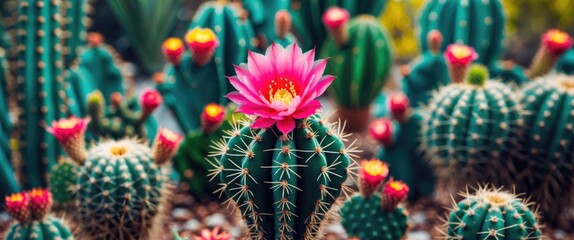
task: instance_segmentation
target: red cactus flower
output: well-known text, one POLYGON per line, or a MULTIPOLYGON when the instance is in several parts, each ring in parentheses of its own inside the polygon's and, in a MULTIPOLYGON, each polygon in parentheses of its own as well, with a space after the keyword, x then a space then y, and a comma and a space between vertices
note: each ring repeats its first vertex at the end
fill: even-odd
POLYGON ((348 22, 350 18, 350 14, 349 13, 346 9, 334 6, 327 9, 323 15, 322 18, 323 23, 330 29, 332 30, 337 29, 342 26, 347 22, 348 22))
POLYGON ((375 120, 370 124, 369 129, 370 134, 374 139, 378 141, 385 146, 389 146, 393 144, 393 132, 392 123, 390 119, 386 118, 382 118, 375 120))
POLYGON ((160 93, 156 90, 152 89, 147 89, 149 90, 143 90, 145 91, 141 94, 140 101, 143 108, 143 109, 150 112, 154 110, 162 103, 163 99, 163 98, 160 93))
POLYGON ((162 51, 164 55, 168 61, 174 64, 178 64, 180 62, 183 55, 185 49, 184 46, 183 42, 181 39, 172 37, 165 40, 162 46, 162 51))
POLYGON ((214 229, 210 231, 209 229, 203 229, 200 236, 194 236, 194 240, 230 240, 232 236, 228 233, 224 231, 220 231, 218 226, 214 228, 214 229))
POLYGON ((383 200, 382 204, 385 209, 389 211, 395 209, 397 205, 407 197, 409 191, 409 187, 403 182, 398 180, 396 181, 390 181, 384 186, 383 191, 383 200))
POLYGON ((225 108, 222 106, 218 104, 214 103, 210 103, 205 106, 203 111, 202 114, 202 122, 203 120, 206 124, 213 125, 219 125, 223 120, 225 113, 225 108))
POLYGON ((87 40, 89 45, 93 47, 95 47, 99 46, 104 42, 104 38, 102 34, 100 33, 94 32, 92 32, 88 34, 87 40))
POLYGON ((46 130, 52 134, 53 134, 56 139, 62 144, 66 144, 69 140, 74 139, 79 136, 83 136, 87 128, 88 124, 91 120, 88 118, 80 118, 74 116, 67 118, 61 119, 52 123, 51 127, 47 127, 46 130))
POLYGON ((182 136, 170 130, 164 128, 160 128, 155 138, 154 143, 153 152, 154 150, 154 161, 160 165, 170 161, 175 152, 177 151, 181 142, 183 138, 182 136))
POLYGON ((478 58, 478 55, 472 47, 460 44, 450 44, 447 48, 444 54, 446 59, 451 65, 458 66, 467 66, 471 64, 471 63, 478 58))
POLYGON ((185 40, 189 47, 193 53, 204 53, 213 51, 217 47, 219 46, 219 41, 216 34, 212 30, 208 28, 200 28, 196 27, 188 32, 185 36, 185 40))
POLYGON ((405 94, 401 92, 399 92, 391 95, 389 101, 389 109, 393 116, 402 116, 407 110, 410 106, 409 104, 409 100, 405 94))
POLYGON ((257 119, 252 124, 251 128, 267 128, 276 124, 277 128, 284 134, 291 132, 295 127, 295 119, 304 119, 316 113, 322 104, 316 98, 323 94, 335 78, 331 76, 322 76, 326 66, 326 59, 321 59, 314 61, 315 54, 314 50, 304 53, 295 43, 284 48, 276 43, 269 47, 264 56, 250 51, 246 66, 235 66, 237 76, 228 78, 232 85, 238 90, 227 95, 229 99, 239 105, 237 111, 245 114, 256 115, 257 119))
POLYGON ((36 188, 28 192, 30 199, 30 204, 32 213, 32 217, 37 220, 40 220, 44 218, 50 210, 52 203, 52 196, 48 189, 44 189, 36 188))
POLYGON ((11 195, 5 197, 6 211, 15 219, 20 222, 28 222, 30 215, 30 200, 28 195, 25 191, 20 193, 15 193, 11 195))
POLYGON ((363 191, 370 191, 366 194, 371 195, 373 190, 379 186, 387 177, 389 174, 389 169, 388 165, 384 162, 377 159, 373 159, 369 160, 365 160, 361 161, 361 168, 359 171, 359 177, 361 180, 361 187, 363 191))
POLYGON ((543 45, 554 55, 560 55, 572 47, 573 43, 572 37, 568 33, 555 29, 551 29, 544 34, 542 38, 543 45))

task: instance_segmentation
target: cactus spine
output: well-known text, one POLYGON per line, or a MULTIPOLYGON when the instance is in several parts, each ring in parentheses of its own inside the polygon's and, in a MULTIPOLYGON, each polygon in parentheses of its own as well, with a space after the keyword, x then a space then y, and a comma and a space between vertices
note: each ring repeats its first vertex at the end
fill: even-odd
POLYGON ((169 160, 178 147, 181 137, 168 130, 160 130, 157 136, 152 149, 134 139, 112 140, 101 142, 86 151, 85 146, 85 134, 88 120, 84 119, 71 118, 61 120, 52 124, 48 129, 63 146, 70 157, 81 166, 78 172, 75 189, 75 210, 73 217, 79 225, 79 231, 78 236, 82 239, 111 239, 115 238, 136 239, 152 239, 158 226, 157 222, 165 209, 166 199, 170 193, 168 184, 162 168, 169 160))
POLYGON ((428 1, 421 13, 419 21, 420 31, 420 41, 422 50, 426 51, 431 48, 427 43, 426 39, 427 34, 433 30, 437 30, 444 35, 444 41, 441 48, 445 50, 448 45, 453 43, 469 45, 477 50, 479 57, 476 62, 489 66, 495 63, 503 49, 505 18, 502 5, 499 0, 432 0, 428 1))
POLYGON ((543 239, 540 226, 537 222, 538 216, 537 212, 532 212, 529 208, 531 204, 519 198, 515 195, 498 189, 487 189, 486 187, 478 189, 473 195, 467 191, 461 195, 465 199, 457 203, 453 202, 452 211, 445 225, 446 226, 444 238, 449 240, 460 239, 466 240, 469 239, 499 240, 512 239, 543 239))
POLYGON ((70 240, 74 239, 69 229, 58 219, 47 215, 50 210, 52 203, 52 197, 48 190, 40 189, 34 189, 30 191, 14 194, 6 197, 6 208, 8 212, 17 222, 11 227, 6 236, 6 240, 27 240, 31 239, 44 240, 70 240))

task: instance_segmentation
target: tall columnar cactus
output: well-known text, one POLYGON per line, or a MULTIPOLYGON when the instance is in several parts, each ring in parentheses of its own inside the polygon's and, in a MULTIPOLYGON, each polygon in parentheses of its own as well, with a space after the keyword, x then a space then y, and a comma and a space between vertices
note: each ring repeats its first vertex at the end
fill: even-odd
POLYGON ((303 0, 299 1, 293 1, 292 6, 292 10, 294 25, 294 29, 303 46, 306 50, 314 48, 321 52, 322 45, 327 37, 327 31, 322 22, 322 15, 326 12, 328 8, 336 6, 346 9, 352 17, 365 14, 377 17, 381 14, 386 4, 387 0, 363 0, 359 1, 349 0, 324 0, 310 1, 303 0))
POLYGON ((450 183, 474 183, 478 182, 507 183, 510 176, 511 162, 506 160, 511 150, 515 149, 516 138, 519 123, 522 119, 520 106, 510 87, 496 81, 488 80, 488 71, 482 66, 473 66, 467 76, 469 64, 476 58, 476 54, 472 48, 464 45, 450 45, 445 54, 449 66, 452 83, 441 90, 433 98, 423 125, 423 145, 432 163, 438 170, 438 177, 450 183), (500 169, 497 171, 491 171, 487 169, 500 169))
POLYGON ((258 39, 260 42, 260 46, 264 49, 272 43, 278 38, 278 34, 276 32, 276 25, 274 25, 276 13, 287 10, 290 8, 291 1, 287 0, 255 0, 251 1, 242 1, 243 7, 248 13, 248 16, 251 24, 252 24, 258 39))
POLYGON ((167 177, 161 168, 170 161, 173 154, 177 150, 181 137, 168 130, 163 129, 159 131, 151 149, 145 144, 141 143, 134 139, 113 140, 103 141, 97 144, 87 151, 85 147, 85 132, 87 128, 88 120, 75 118, 61 120, 52 124, 48 129, 62 145, 70 157, 80 166, 75 187, 75 210, 72 215, 79 227, 78 237, 82 239, 153 239, 158 226, 156 222, 160 219, 165 208, 166 200, 170 192, 167 177))
POLYGON ((227 82, 223 63, 217 55, 219 50, 226 47, 220 44, 218 36, 209 28, 195 28, 187 32, 185 40, 190 52, 186 53, 183 42, 177 38, 170 38, 165 41, 163 47, 164 54, 171 64, 167 67, 165 77, 160 77, 156 79, 157 88, 163 96, 168 107, 173 111, 180 126, 186 133, 200 127, 200 116, 203 109, 207 104, 212 102, 222 104, 226 102, 224 95, 230 92, 232 88, 227 82))
MULTIPOLYGON (((572 114, 574 99, 574 77, 561 74, 550 74, 536 79, 522 88, 522 97, 520 102, 527 113, 523 118, 521 141, 524 152, 519 158, 520 184, 518 184, 519 190, 532 194, 533 200, 541 204, 541 209, 547 221, 554 223, 562 211, 572 200, 572 194, 574 190, 574 167, 570 162, 574 154, 573 148, 574 144, 571 137, 574 132, 572 122, 574 118, 572 114)), ((544 41, 540 51, 562 46, 562 52, 569 47, 564 45, 544 41), (544 46, 544 44, 553 46, 544 46)), ((545 68, 550 71, 554 66, 550 65, 545 68)), ((546 65, 542 63, 534 63, 534 65, 546 65)), ((543 60, 543 58, 537 58, 536 61, 543 60)), ((560 34, 555 32, 550 34, 560 34)))
POLYGON ((28 192, 17 193, 6 197, 6 210, 17 222, 11 227, 6 236, 6 240, 28 240, 32 239, 41 240, 69 240, 74 239, 69 229, 58 219, 48 215, 52 204, 52 195, 45 189, 34 189, 28 192))
POLYGON ((347 168, 354 150, 345 147, 343 143, 345 135, 332 125, 324 123, 320 116, 314 115, 321 106, 320 102, 315 99, 323 93, 335 78, 331 76, 322 76, 327 63, 325 59, 314 61, 314 51, 305 53, 295 44, 289 45, 286 49, 274 43, 264 54, 250 53, 246 66, 237 67, 237 75, 228 79, 238 91, 227 95, 231 100, 239 105, 237 111, 257 117, 255 121, 242 128, 234 128, 219 149, 219 167, 209 176, 218 176, 222 182, 222 189, 239 210, 245 220, 250 238, 257 239, 314 239, 319 237, 322 224, 327 217, 331 216, 330 209, 341 192, 342 185, 348 177, 347 168))
POLYGON ((401 181, 396 181, 390 180, 385 183, 389 170, 386 164, 376 159, 362 161, 359 174, 361 194, 357 194, 346 201, 341 209, 342 224, 350 238, 357 237, 362 240, 391 240, 402 239, 406 233, 408 217, 405 209, 398 204, 406 198, 409 191, 409 187, 401 181), (383 190, 380 192, 381 185, 383 190))
POLYGON ((65 12, 64 35, 65 46, 63 50, 65 57, 65 62, 66 66, 69 66, 77 59, 79 50, 87 43, 87 28, 89 28, 91 24, 91 20, 88 15, 93 11, 91 4, 92 0, 70 0, 68 1, 63 1, 63 7, 65 12))
POLYGON ((428 33, 433 30, 437 30, 443 34, 444 38, 442 49, 445 50, 448 45, 454 43, 472 46, 477 52, 479 56, 476 62, 489 66, 495 63, 502 51, 503 47, 505 20, 503 7, 499 0, 429 0, 421 13, 419 21, 420 41, 422 50, 427 51, 430 47, 425 39, 428 33))
POLYGON ((41 186, 46 185, 46 173, 57 160, 61 153, 55 139, 43 130, 45 126, 56 119, 71 114, 80 114, 73 92, 64 78, 62 71, 64 64, 61 52, 62 48, 61 40, 62 30, 60 25, 63 20, 61 10, 60 1, 21 0, 19 7, 19 21, 17 25, 16 38, 18 54, 16 64, 17 100, 20 114, 17 128, 18 156, 23 166, 22 179, 26 186, 41 186))
POLYGON ((116 139, 120 139, 127 136, 145 138, 153 135, 155 131, 146 125, 148 119, 156 108, 162 103, 163 99, 158 91, 149 89, 141 93, 138 107, 134 107, 137 103, 133 103, 133 99, 124 100, 121 94, 117 93, 111 94, 111 104, 108 108, 102 94, 97 90, 87 96, 87 108, 88 114, 91 118, 89 129, 91 133, 98 136, 109 137, 116 139))
POLYGON ((0 181, 6 184, 0 190, 0 199, 9 194, 19 192, 20 188, 19 184, 15 177, 14 170, 11 164, 11 159, 10 132, 12 128, 12 122, 10 116, 8 101, 10 95, 8 91, 9 84, 11 77, 6 59, 4 49, 0 48, 0 181))
POLYGON ((556 66, 556 70, 563 73, 570 75, 574 75, 574 48, 570 48, 567 52, 563 54, 563 55, 557 63, 556 66))
POLYGON ((442 53, 441 47, 443 40, 442 34, 435 30, 429 32, 426 39, 429 49, 424 52, 408 66, 402 67, 401 72, 403 75, 402 85, 403 83, 403 90, 408 97, 412 105, 416 107, 422 104, 428 104, 428 102, 432 96, 432 92, 437 90, 441 87, 447 85, 450 81, 448 73, 447 64, 442 53))
POLYGON ((219 187, 220 181, 216 178, 210 179, 206 176, 218 165, 213 163, 214 159, 209 157, 214 150, 212 146, 220 141, 223 136, 241 123, 239 121, 246 121, 245 116, 240 113, 234 113, 236 107, 231 104, 226 108, 220 105, 213 103, 209 103, 204 109, 201 115, 201 128, 188 132, 177 153, 174 157, 174 161, 175 167, 182 177, 181 188, 185 191, 190 191, 194 196, 201 197, 207 197, 219 187))
POLYGON ((496 189, 489 189, 486 187, 478 189, 473 195, 467 191, 460 195, 465 198, 457 203, 453 203, 452 210, 445 225, 444 238, 450 240, 460 239, 464 240, 477 239, 491 240, 522 239, 544 239, 541 232, 541 227, 538 223, 538 214, 530 210, 531 204, 519 198, 514 194, 496 189))
POLYGON ((215 49, 214 60, 217 63, 218 71, 223 71, 224 76, 230 76, 234 74, 234 65, 238 65, 246 60, 248 50, 254 49, 259 45, 259 41, 256 39, 255 34, 250 22, 246 17, 246 11, 238 5, 234 3, 225 1, 208 1, 201 5, 195 15, 189 28, 189 30, 197 28, 208 28, 213 30, 217 36, 221 47, 215 49))
POLYGON ((387 104, 393 120, 386 119, 373 121, 370 126, 370 130, 371 136, 377 140, 383 145, 381 151, 377 154, 377 158, 388 162, 390 166, 390 175, 403 181, 410 186, 409 199, 414 201, 422 197, 428 197, 434 193, 435 179, 434 172, 424 157, 421 147, 423 117, 419 110, 410 107, 408 98, 402 93, 395 93, 390 96, 387 104))
POLYGON ((328 10, 323 17, 324 22, 333 37, 326 41, 321 53, 322 57, 330 57, 334 59, 328 65, 325 71, 337 77, 330 89, 330 93, 339 107, 338 112, 341 118, 346 120, 350 131, 364 130, 369 114, 369 107, 384 86, 391 66, 392 59, 390 39, 387 35, 386 31, 374 17, 367 15, 360 15, 347 23, 349 14, 346 10, 334 7, 328 10))

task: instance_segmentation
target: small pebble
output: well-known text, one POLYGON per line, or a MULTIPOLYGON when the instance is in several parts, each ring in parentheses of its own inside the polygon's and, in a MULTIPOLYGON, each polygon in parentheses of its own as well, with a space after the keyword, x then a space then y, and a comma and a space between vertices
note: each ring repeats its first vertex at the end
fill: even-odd
POLYGON ((204 222, 206 225, 211 227, 220 226, 224 224, 226 220, 226 218, 223 214, 217 213, 207 217, 204 222))
POLYGON ((201 224, 198 220, 194 219, 189 219, 191 220, 186 221, 183 226, 183 229, 191 231, 199 231, 201 226, 201 224))
POLYGON ((175 219, 188 219, 191 214, 191 212, 189 210, 181 208, 174 208, 172 211, 172 215, 174 218, 175 219))
POLYGON ((416 231, 407 234, 407 239, 410 240, 430 240, 431 238, 430 234, 428 232, 420 231, 416 231))
POLYGON ((554 234, 555 239, 565 239, 566 235, 566 233, 562 230, 559 229, 555 231, 554 234))
POLYGON ((414 213, 410 216, 410 220, 413 224, 417 225, 422 224, 426 221, 426 217, 423 213, 419 212, 415 213, 414 213))

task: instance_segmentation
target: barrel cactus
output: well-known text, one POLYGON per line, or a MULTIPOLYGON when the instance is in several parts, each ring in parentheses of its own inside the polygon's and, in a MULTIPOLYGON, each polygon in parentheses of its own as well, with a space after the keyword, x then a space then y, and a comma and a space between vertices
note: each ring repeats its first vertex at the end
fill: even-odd
POLYGON ((321 235, 320 230, 325 219, 333 215, 330 210, 342 189, 342 185, 348 177, 347 168, 354 150, 343 145, 345 135, 335 125, 327 124, 316 113, 322 106, 316 98, 323 93, 335 78, 331 76, 322 76, 327 63, 325 59, 314 61, 314 50, 304 53, 295 43, 285 48, 274 43, 267 50, 265 55, 250 53, 246 66, 237 67, 237 75, 228 79, 238 91, 226 95, 229 99, 239 105, 237 111, 245 114, 257 116, 254 121, 233 129, 218 148, 219 165, 210 175, 219 177, 222 183, 222 190, 229 198, 228 202, 235 204, 247 224, 249 239, 314 239, 321 235))
POLYGON ((50 193, 47 189, 34 189, 27 192, 15 193, 5 198, 7 212, 17 221, 8 231, 5 240, 28 240, 32 239, 39 240, 70 240, 74 239, 69 229, 58 219, 48 215, 52 204, 52 197, 50 193))
POLYGON ((161 129, 156 137, 151 150, 146 144, 141 143, 134 139, 112 140, 100 142, 86 151, 85 146, 85 133, 89 120, 76 118, 55 121, 48 129, 62 145, 70 157, 80 166, 74 188, 75 208, 71 215, 79 225, 78 237, 82 239, 111 239, 115 238, 144 239, 153 238, 158 225, 156 221, 160 219, 165 208, 166 200, 170 193, 170 187, 162 167, 170 161, 179 144, 181 137, 166 129, 161 129))
POLYGON ((426 5, 420 14, 419 25, 421 49, 426 52, 430 47, 427 43, 426 38, 427 34, 433 30, 437 30, 442 33, 444 37, 444 41, 442 45, 442 50, 445 50, 449 44, 455 43, 468 45, 476 49, 478 56, 477 62, 488 66, 496 63, 503 48, 505 19, 503 6, 499 0, 430 0, 426 5))
POLYGON ((488 80, 488 72, 485 67, 475 66, 467 74, 470 63, 476 58, 476 54, 472 48, 464 45, 451 45, 445 53, 450 72, 452 83, 439 91, 430 104, 428 113, 423 124, 423 145, 432 163, 438 170, 438 177, 450 183, 474 183, 479 182, 508 183, 513 163, 505 160, 517 144, 517 132, 522 116, 521 108, 511 88, 500 82, 488 80), (494 172, 487 169, 501 169, 494 172))
POLYGON ((468 190, 460 195, 465 198, 457 203, 453 203, 452 210, 445 225, 444 238, 450 240, 461 239, 465 240, 476 239, 492 240, 519 239, 546 239, 542 236, 541 227, 538 223, 538 214, 529 209, 532 204, 527 202, 513 194, 499 189, 490 189, 485 187, 477 190, 472 195, 468 190))
POLYGON ((406 198, 409 191, 409 187, 400 181, 389 180, 385 182, 389 169, 387 164, 376 159, 362 161, 359 174, 361 194, 357 194, 346 201, 341 209, 342 224, 350 238, 357 237, 362 240, 391 240, 402 239, 406 233, 408 217, 405 209, 398 204, 406 198))
POLYGON ((338 113, 341 118, 346 120, 350 131, 364 130, 369 117, 369 107, 384 86, 392 63, 391 43, 386 31, 374 17, 369 15, 361 15, 356 17, 348 22, 349 14, 346 10, 339 8, 330 8, 323 16, 324 22, 331 33, 332 38, 326 41, 321 53, 322 57, 332 57, 333 61, 329 62, 325 72, 335 75, 336 79, 330 89, 330 93, 339 107, 338 113))
POLYGON ((386 161, 390 166, 390 175, 405 182, 410 188, 409 195, 409 199, 413 201, 423 197, 429 197, 434 193, 435 179, 434 171, 425 159, 421 146, 423 115, 420 110, 410 107, 409 101, 405 94, 399 92, 391 95, 388 100, 388 106, 393 120, 387 119, 381 119, 371 122, 370 129, 371 136, 382 144, 382 150, 377 154, 377 158, 386 161))
POLYGON ((226 102, 224 95, 230 92, 232 88, 228 86, 224 69, 221 60, 215 60, 218 49, 224 48, 215 32, 208 28, 195 28, 187 32, 184 39, 190 51, 186 52, 183 41, 177 38, 170 38, 165 41, 163 47, 163 51, 165 56, 171 64, 166 68, 165 75, 156 79, 156 87, 164 97, 167 105, 174 113, 179 124, 185 133, 198 128, 201 124, 199 117, 207 104, 212 102, 223 104, 226 102))
MULTIPOLYGON (((520 102, 527 113, 523 118, 521 141, 523 148, 523 153, 518 157, 520 176, 519 190, 530 193, 533 199, 541 205, 541 209, 548 222, 556 222, 564 207, 571 203, 574 190, 574 166, 568 162, 574 157, 573 144, 571 137, 574 132, 572 124, 573 117, 572 113, 574 101, 574 77, 562 74, 551 74, 541 73, 543 77, 536 78, 522 88, 522 97, 520 102)), ((556 48, 556 45, 562 46, 562 52, 566 50, 569 46, 550 41, 542 44, 550 44, 555 46, 542 46, 539 51, 546 51, 546 49, 556 48)), ((546 66, 547 71, 552 70, 553 65, 546 66)), ((542 63, 532 63, 536 65, 547 65, 542 63)), ((545 58, 536 58, 537 62, 545 58)), ((540 53, 536 55, 546 55, 540 53)))

